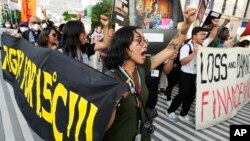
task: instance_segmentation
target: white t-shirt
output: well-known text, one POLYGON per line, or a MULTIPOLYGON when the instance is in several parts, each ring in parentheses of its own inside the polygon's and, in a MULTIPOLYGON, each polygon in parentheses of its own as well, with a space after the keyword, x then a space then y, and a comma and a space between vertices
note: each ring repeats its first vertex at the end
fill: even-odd
POLYGON ((100 42, 104 37, 104 36, 103 32, 99 33, 98 32, 94 32, 91 36, 93 39, 93 43, 100 42))
MULTIPOLYGON (((196 74, 197 71, 196 68, 197 57, 195 56, 188 64, 184 65, 182 65, 181 70, 186 73, 195 74, 196 74)), ((180 54, 180 60, 182 60, 184 58, 189 56, 190 48, 191 46, 192 53, 193 51, 193 49, 194 47, 191 39, 188 43, 189 45, 186 44, 181 47, 180 54), (190 47, 188 46, 190 45, 190 47)))

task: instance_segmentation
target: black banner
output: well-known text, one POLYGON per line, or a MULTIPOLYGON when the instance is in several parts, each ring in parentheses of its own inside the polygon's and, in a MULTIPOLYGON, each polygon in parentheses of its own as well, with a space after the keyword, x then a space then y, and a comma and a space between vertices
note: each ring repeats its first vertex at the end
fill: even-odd
POLYGON ((120 83, 116 80, 85 65, 59 52, 44 48, 34 46, 24 39, 16 39, 6 34, 2 34, 2 49, 1 53, 2 57, 2 67, 4 79, 10 83, 13 87, 17 104, 31 128, 41 137, 45 140, 72 140, 101 141, 104 134, 112 112, 116 105, 117 101, 121 98, 123 93, 127 90, 127 85, 120 83))

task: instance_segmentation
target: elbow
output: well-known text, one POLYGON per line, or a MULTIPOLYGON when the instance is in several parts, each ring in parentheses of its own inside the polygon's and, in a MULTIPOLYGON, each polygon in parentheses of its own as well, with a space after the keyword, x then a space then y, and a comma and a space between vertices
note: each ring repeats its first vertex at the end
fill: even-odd
POLYGON ((184 60, 182 60, 180 61, 181 65, 186 65, 188 62, 184 60))
POLYGON ((166 68, 163 69, 163 70, 165 74, 169 74, 170 73, 172 69, 166 68))
POLYGON ((163 70, 165 74, 169 74, 171 71, 173 67, 173 65, 168 64, 169 62, 166 64, 164 64, 163 70))

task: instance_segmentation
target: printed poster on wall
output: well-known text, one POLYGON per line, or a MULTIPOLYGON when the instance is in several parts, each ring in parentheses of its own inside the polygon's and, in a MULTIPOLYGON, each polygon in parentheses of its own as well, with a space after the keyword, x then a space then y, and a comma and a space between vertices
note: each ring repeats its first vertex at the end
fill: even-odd
POLYGON ((130 20, 130 25, 133 25, 142 29, 141 31, 144 33, 144 37, 149 41, 148 50, 147 54, 154 54, 160 51, 166 47, 169 42, 174 36, 177 32, 176 31, 177 23, 182 22, 183 20, 183 15, 181 5, 179 0, 134 0, 134 4, 131 8, 134 12, 130 14, 132 18, 130 20))
POLYGON ((136 0, 135 3, 135 15, 132 23, 135 23, 135 25, 144 29, 172 29, 176 27, 177 23, 183 21, 182 9, 181 8, 180 1, 166 0, 153 0, 155 1, 149 0, 136 0))
POLYGON ((129 24, 129 0, 114 0, 113 11, 112 16, 112 20, 117 23, 121 26, 124 26, 129 24))

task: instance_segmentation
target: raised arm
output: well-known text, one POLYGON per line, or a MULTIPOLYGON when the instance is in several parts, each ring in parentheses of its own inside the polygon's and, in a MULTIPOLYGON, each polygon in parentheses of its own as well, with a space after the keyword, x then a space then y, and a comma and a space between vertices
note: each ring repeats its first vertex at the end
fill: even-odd
MULTIPOLYGON (((194 47, 192 53, 187 56, 188 57, 180 58, 181 60, 180 61, 181 65, 185 65, 189 63, 190 63, 191 60, 196 56, 198 51, 198 47, 199 45, 198 44, 194 44, 194 47)), ((187 44, 186 47, 188 46, 187 44)), ((182 51, 182 48, 181 49, 182 51)))
POLYGON ((164 62, 163 70, 165 74, 169 74, 173 68, 174 66, 174 60, 176 59, 177 55, 177 53, 176 53, 170 57, 166 62, 164 62))
POLYGON ((167 63, 164 64, 163 69, 163 70, 165 74, 169 74, 173 68, 174 66, 174 60, 168 60, 167 63))
POLYGON ((79 11, 78 11, 76 15, 76 19, 80 21, 81 21, 81 15, 79 11))
POLYGON ((42 13, 47 24, 49 23, 49 19, 47 15, 46 9, 47 8, 43 7, 41 13, 42 11, 42 13))
POLYGON ((47 15, 46 9, 44 6, 42 9, 42 13, 45 19, 45 21, 47 25, 48 26, 54 29, 54 31, 58 34, 62 34, 59 32, 58 31, 55 27, 50 21, 47 15))
POLYGON ((155 55, 156 56, 151 57, 151 69, 153 69, 160 65, 161 64, 166 60, 172 56, 172 55, 178 51, 183 41, 184 43, 186 36, 186 35, 191 24, 194 22, 196 13, 196 8, 187 8, 186 10, 185 8, 184 15, 185 19, 181 27, 181 28, 175 36, 171 41, 166 47, 165 49, 164 49, 160 52, 155 55))
POLYGON ((95 51, 102 50, 108 47, 110 42, 109 31, 109 20, 107 16, 101 15, 100 18, 101 18, 100 20, 103 26, 104 38, 103 42, 97 42, 95 45, 94 51, 95 49, 95 51))
MULTIPOLYGON (((46 24, 54 29, 56 29, 54 26, 49 19, 47 15, 46 9, 44 6, 42 9, 42 13, 44 17, 46 24)), ((54 30, 56 31, 58 30, 54 30)))
POLYGON ((214 39, 217 35, 218 28, 219 24, 219 19, 213 19, 212 22, 212 28, 207 39, 208 39, 208 44, 210 44, 214 39))

